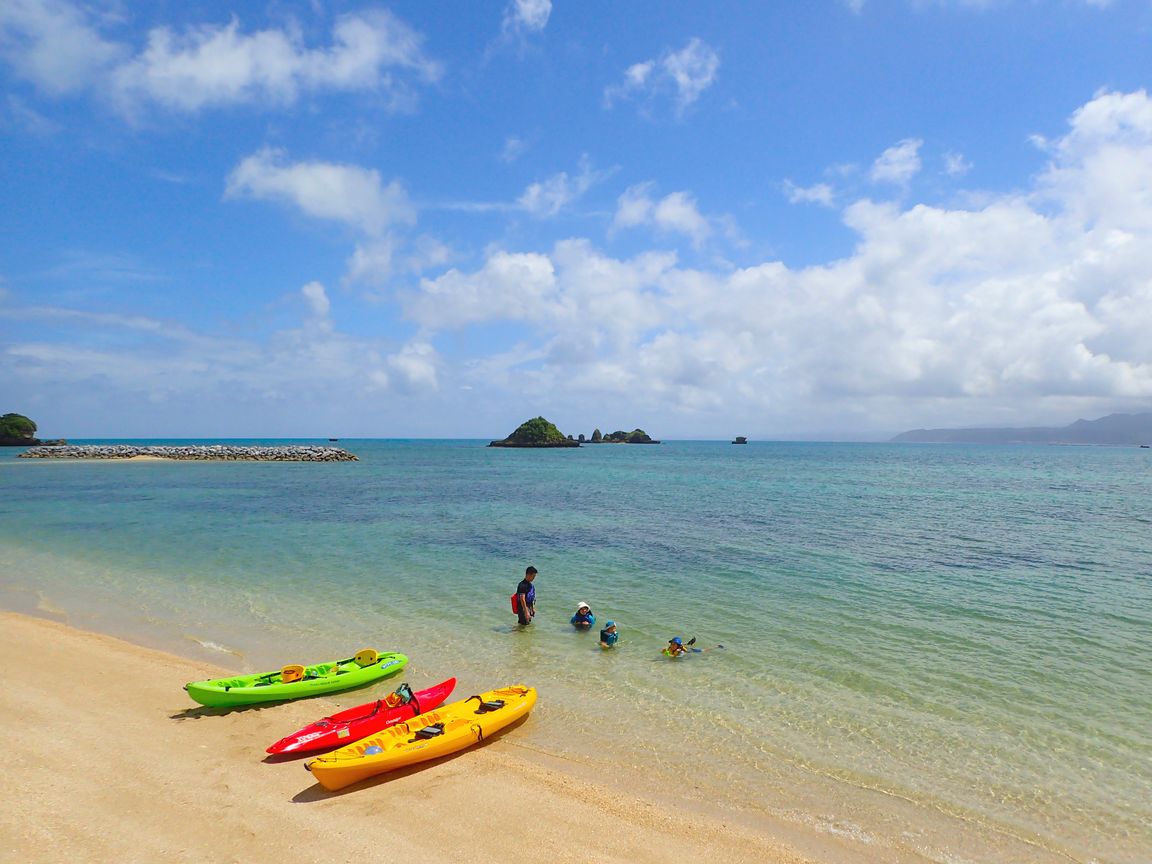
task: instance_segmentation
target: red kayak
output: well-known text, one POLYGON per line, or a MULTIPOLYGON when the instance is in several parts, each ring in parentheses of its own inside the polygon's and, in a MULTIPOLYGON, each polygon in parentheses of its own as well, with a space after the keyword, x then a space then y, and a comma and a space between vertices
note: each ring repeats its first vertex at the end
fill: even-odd
POLYGON ((311 752, 345 745, 381 731, 417 715, 436 708, 443 703, 455 687, 456 679, 452 678, 425 690, 414 692, 404 683, 393 693, 382 699, 343 711, 315 722, 280 740, 267 748, 268 754, 286 754, 311 752))

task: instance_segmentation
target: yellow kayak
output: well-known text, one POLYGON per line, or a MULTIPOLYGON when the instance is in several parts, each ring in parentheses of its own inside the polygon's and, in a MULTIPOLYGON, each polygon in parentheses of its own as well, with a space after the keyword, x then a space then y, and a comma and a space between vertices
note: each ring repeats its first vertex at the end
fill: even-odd
POLYGON ((317 781, 328 790, 338 790, 369 777, 454 753, 471 746, 527 715, 535 705, 537 697, 535 688, 514 685, 480 694, 422 714, 373 736, 314 759, 305 766, 317 781))

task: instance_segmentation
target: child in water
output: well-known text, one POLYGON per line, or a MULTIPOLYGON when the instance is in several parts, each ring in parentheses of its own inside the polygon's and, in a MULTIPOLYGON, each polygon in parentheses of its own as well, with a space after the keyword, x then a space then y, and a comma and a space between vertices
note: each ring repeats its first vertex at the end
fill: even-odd
POLYGON ((610 620, 606 622, 605 626, 600 632, 600 646, 606 649, 615 646, 618 640, 619 636, 617 632, 616 623, 610 620))
POLYGON ((681 637, 677 636, 670 640, 667 648, 663 649, 662 653, 670 657, 677 657, 687 653, 689 649, 684 644, 681 637))
POLYGON ((578 605, 576 612, 570 620, 571 624, 580 629, 589 629, 595 622, 595 617, 587 603, 581 601, 578 605))

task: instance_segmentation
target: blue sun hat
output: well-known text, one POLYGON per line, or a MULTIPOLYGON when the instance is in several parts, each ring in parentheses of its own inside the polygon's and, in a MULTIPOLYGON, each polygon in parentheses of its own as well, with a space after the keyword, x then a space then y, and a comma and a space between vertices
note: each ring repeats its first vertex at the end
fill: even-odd
POLYGON ((605 622, 604 629, 606 630, 616 626, 616 622, 610 620, 605 622))
POLYGON ((677 645, 682 645, 682 641, 681 637, 678 636, 673 638, 670 642, 677 645))

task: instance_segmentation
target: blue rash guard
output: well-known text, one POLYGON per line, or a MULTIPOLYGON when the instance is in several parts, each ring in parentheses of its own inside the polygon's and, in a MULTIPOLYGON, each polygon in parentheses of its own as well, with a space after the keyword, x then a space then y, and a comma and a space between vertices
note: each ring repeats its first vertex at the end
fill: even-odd
POLYGON ((570 623, 575 626, 590 626, 595 624, 595 617, 593 613, 589 612, 586 616, 579 613, 574 614, 570 620, 570 623))

